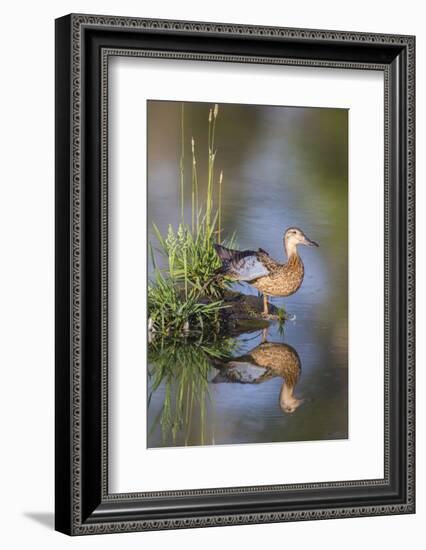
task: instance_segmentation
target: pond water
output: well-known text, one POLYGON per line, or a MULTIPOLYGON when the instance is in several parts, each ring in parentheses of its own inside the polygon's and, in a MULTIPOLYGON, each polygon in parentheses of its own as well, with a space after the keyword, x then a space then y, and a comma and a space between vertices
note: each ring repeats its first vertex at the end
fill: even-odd
MULTIPOLYGON (((261 331, 226 337, 215 342, 190 339, 152 340, 148 352, 148 447, 299 441, 348 438, 348 137, 347 110, 234 105, 220 104, 216 135, 217 150, 216 165, 218 171, 223 169, 223 225, 226 234, 236 233, 239 249, 263 248, 279 261, 285 261, 282 240, 284 230, 290 226, 300 227, 308 237, 318 242, 321 248, 298 247, 306 269, 304 280, 298 292, 287 298, 271 298, 273 304, 284 308, 295 317, 282 327, 272 322, 266 334, 261 331), (267 374, 253 364, 253 354, 265 349, 265 342, 271 344, 273 368, 267 374), (300 366, 296 379, 286 372, 286 361, 294 360, 300 366)), ((181 149, 181 103, 149 101, 148 113, 148 238, 155 245, 153 222, 164 232, 170 223, 176 227, 179 221, 179 160, 181 149)), ((199 182, 203 185, 207 164, 207 120, 210 104, 185 103, 185 145, 190 150, 190 139, 194 137, 198 155, 199 182)), ((244 283, 235 288, 246 294, 258 294, 255 289, 244 283)), ((191 158, 189 154, 184 168, 189 175, 191 158)), ((190 212, 189 193, 185 202, 185 211, 190 212)))

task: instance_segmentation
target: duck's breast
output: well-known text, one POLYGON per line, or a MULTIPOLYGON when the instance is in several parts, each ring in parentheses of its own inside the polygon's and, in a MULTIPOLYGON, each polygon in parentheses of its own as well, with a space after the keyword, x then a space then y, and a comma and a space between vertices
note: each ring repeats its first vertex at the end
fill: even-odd
POLYGON ((304 275, 304 267, 302 261, 298 257, 294 260, 291 258, 286 264, 282 265, 269 275, 261 278, 253 282, 253 286, 263 293, 272 296, 288 296, 296 292, 300 287, 303 281, 304 275))

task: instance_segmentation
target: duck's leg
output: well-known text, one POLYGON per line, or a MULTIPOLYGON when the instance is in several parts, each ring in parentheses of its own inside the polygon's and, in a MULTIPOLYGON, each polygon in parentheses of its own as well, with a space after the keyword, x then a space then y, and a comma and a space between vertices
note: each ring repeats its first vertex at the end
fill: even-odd
POLYGON ((267 294, 263 294, 263 306, 264 304, 263 313, 266 317, 267 316, 269 315, 268 306, 267 294))

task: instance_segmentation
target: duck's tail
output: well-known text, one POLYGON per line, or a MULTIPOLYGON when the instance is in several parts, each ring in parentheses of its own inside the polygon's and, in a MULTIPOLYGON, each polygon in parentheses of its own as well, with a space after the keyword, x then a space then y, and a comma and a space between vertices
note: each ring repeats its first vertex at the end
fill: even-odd
POLYGON ((229 272, 230 264, 233 258, 233 252, 237 252, 227 248, 223 246, 218 244, 213 244, 215 251, 222 263, 221 267, 220 267, 215 271, 215 275, 218 277, 225 275, 229 272))
POLYGON ((222 262, 225 261, 229 261, 233 259, 235 255, 238 251, 230 249, 218 244, 213 244, 213 246, 219 258, 220 258, 222 262))
POLYGON ((248 251, 241 251, 233 249, 230 249, 218 244, 213 245, 218 256, 222 263, 221 267, 216 270, 215 273, 216 277, 229 277, 234 279, 237 278, 238 280, 238 274, 235 268, 238 262, 243 258, 248 255, 248 251))

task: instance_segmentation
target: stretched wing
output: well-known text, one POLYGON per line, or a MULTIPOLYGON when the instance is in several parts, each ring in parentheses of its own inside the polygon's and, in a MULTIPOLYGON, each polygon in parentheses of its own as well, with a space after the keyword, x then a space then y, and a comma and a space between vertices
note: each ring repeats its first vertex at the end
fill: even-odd
POLYGON ((212 380, 213 383, 228 382, 234 383, 249 384, 257 383, 258 379, 262 377, 267 369, 254 365, 250 363, 246 363, 234 361, 230 361, 225 363, 222 368, 218 367, 220 370, 219 374, 212 380))
POLYGON ((262 262, 259 256, 258 252, 250 250, 240 251, 226 248, 220 245, 214 245, 216 251, 223 264, 222 271, 237 280, 246 281, 251 281, 269 274, 269 270, 262 262))
POLYGON ((261 277, 269 275, 269 271, 265 265, 261 262, 255 253, 245 257, 236 262, 232 261, 232 272, 238 276, 238 280, 245 281, 251 281, 261 277))

